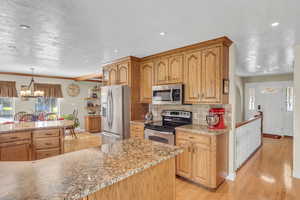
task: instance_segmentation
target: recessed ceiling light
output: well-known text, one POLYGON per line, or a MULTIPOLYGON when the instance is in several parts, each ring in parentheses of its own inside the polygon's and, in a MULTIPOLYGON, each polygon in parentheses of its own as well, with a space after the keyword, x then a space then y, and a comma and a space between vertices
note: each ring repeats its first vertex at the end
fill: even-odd
POLYGON ((21 29, 25 29, 24 30, 32 28, 28 25, 22 24, 20 25, 19 25, 21 29))
POLYGON ((275 22, 270 25, 273 27, 275 27, 279 25, 281 23, 277 22, 275 22))
POLYGON ((118 53, 118 49, 116 49, 115 48, 114 53, 118 53))
POLYGON ((167 34, 164 32, 160 32, 160 34, 159 32, 160 36, 165 36, 167 34))

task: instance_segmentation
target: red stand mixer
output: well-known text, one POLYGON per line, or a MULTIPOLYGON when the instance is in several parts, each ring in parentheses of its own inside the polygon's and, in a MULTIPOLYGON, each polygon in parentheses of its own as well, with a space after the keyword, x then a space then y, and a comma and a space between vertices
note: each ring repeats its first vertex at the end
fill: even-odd
POLYGON ((206 116, 206 120, 208 124, 208 128, 211 129, 223 129, 228 128, 225 126, 224 119, 225 109, 223 108, 211 108, 209 111, 209 115, 206 116))

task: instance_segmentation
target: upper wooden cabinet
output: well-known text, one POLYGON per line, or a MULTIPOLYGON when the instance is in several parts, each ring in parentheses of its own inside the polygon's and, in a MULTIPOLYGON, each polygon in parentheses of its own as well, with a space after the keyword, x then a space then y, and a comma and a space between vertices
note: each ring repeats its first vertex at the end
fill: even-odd
POLYGON ((164 59, 158 60, 155 65, 155 83, 158 85, 163 84, 167 84, 168 82, 168 59, 166 58, 164 59))
POLYGON ((127 85, 129 84, 129 63, 127 62, 123 63, 118 64, 118 84, 122 84, 127 85))
POLYGON ((223 80, 228 78, 228 63, 222 62, 222 50, 224 56, 229 54, 221 47, 223 46, 216 46, 210 47, 196 51, 188 52, 185 55, 184 79, 185 89, 185 95, 184 102, 190 104, 215 104, 228 103, 228 94, 223 94, 223 80))
POLYGON ((140 84, 140 101, 143 103, 151 103, 152 101, 152 94, 153 76, 153 69, 154 65, 153 62, 144 62, 146 63, 141 63, 140 70, 140 75, 141 79, 140 84))
POLYGON ((183 80, 183 55, 174 55, 176 56, 171 56, 169 59, 168 76, 168 82, 173 84, 174 83, 181 83, 183 80))
POLYGON ((208 103, 212 102, 215 103, 220 103, 221 101, 222 85, 221 80, 222 82, 222 78, 221 73, 222 75, 221 60, 220 54, 221 48, 219 47, 216 47, 212 48, 206 49, 202 51, 201 82, 201 102, 208 103))
POLYGON ((107 84, 110 85, 114 85, 118 83, 118 67, 115 65, 110 65, 108 66, 107 66, 105 70, 107 71, 108 80, 107 84))
POLYGON ((200 83, 201 77, 201 51, 194 51, 192 52, 186 53, 185 58, 184 80, 185 88, 185 93, 184 98, 185 103, 191 103, 189 104, 196 103, 200 103, 200 97, 201 87, 200 83))
POLYGON ((175 56, 170 56, 161 58, 156 61, 154 71, 155 71, 155 75, 154 80, 155 78, 155 84, 158 85, 168 84, 181 83, 182 81, 183 73, 182 75, 183 61, 183 56, 181 55, 173 55, 175 56))

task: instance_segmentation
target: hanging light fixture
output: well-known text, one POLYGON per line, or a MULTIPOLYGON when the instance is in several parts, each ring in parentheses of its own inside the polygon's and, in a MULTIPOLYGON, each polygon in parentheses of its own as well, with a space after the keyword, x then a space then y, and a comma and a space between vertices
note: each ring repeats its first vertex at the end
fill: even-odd
POLYGON ((29 84, 30 85, 22 85, 21 87, 20 96, 23 98, 32 98, 43 97, 44 95, 44 91, 39 90, 35 90, 34 85, 34 68, 30 68, 32 72, 32 78, 29 84))

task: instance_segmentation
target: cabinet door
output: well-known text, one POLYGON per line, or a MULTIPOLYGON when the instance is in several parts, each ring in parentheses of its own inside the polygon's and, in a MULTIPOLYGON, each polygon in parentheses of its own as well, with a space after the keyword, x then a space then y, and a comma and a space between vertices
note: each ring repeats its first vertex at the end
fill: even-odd
POLYGON ((169 58, 168 76, 168 83, 182 83, 183 81, 183 75, 182 71, 183 65, 183 56, 181 55, 176 55, 178 56, 173 56, 169 58))
POLYGON ((118 69, 116 65, 113 65, 109 67, 108 70, 108 85, 114 85, 118 84, 118 69))
POLYGON ((155 83, 156 85, 167 84, 168 82, 168 59, 166 58, 164 59, 158 60, 155 65, 155 83))
POLYGON ((184 99, 185 103, 199 103, 200 99, 200 89, 201 69, 201 51, 196 51, 194 52, 186 53, 185 58, 184 74, 185 94, 184 99))
POLYGON ((118 74, 119 72, 118 84, 122 84, 127 85, 129 84, 129 64, 127 61, 126 63, 122 63, 118 65, 118 74))
POLYGON ((141 100, 142 103, 151 103, 152 101, 152 91, 153 73, 153 66, 154 66, 153 62, 142 63, 140 70, 141 76, 140 88, 141 100))
POLYGON ((214 47, 216 48, 212 48, 204 50, 203 49, 202 56, 202 67, 201 88, 201 102, 206 103, 220 103, 221 101, 221 93, 222 89, 221 78, 221 72, 220 51, 220 47, 214 47))
POLYGON ((201 143, 194 143, 193 146, 192 174, 192 179, 196 182, 206 185, 210 183, 210 175, 211 177, 210 170, 211 163, 210 160, 210 152, 209 148, 205 145, 201 143))
POLYGON ((183 177, 190 178, 191 178, 192 172, 192 158, 191 145, 190 141, 181 139, 177 139, 176 141, 176 145, 181 147, 184 148, 184 152, 178 156, 176 158, 176 174, 183 177))
POLYGON ((12 142, 4 143, 0 144, 0 160, 3 161, 27 161, 31 160, 31 150, 29 141, 15 141, 17 142, 12 142))

